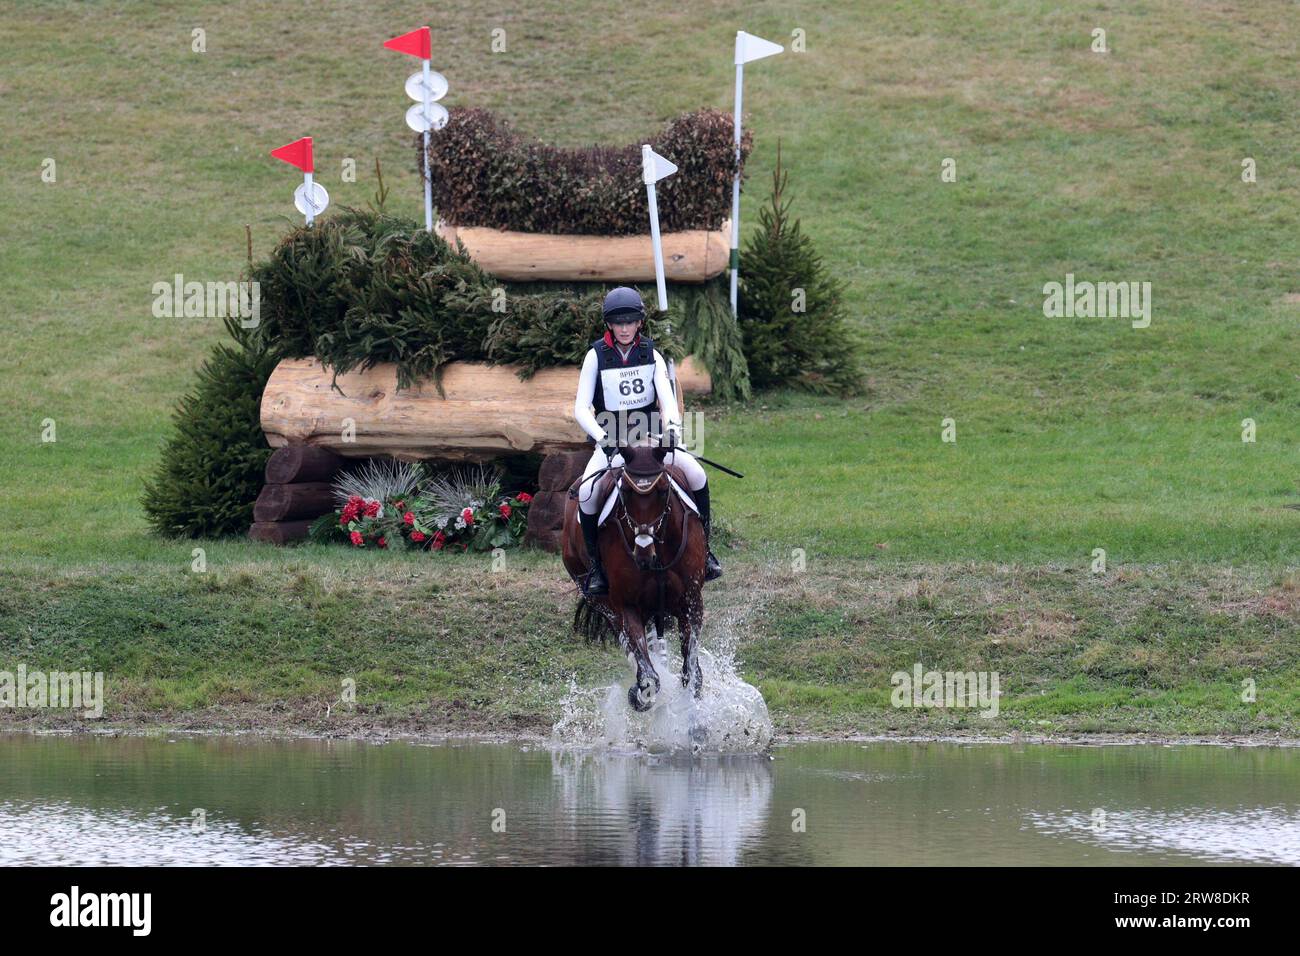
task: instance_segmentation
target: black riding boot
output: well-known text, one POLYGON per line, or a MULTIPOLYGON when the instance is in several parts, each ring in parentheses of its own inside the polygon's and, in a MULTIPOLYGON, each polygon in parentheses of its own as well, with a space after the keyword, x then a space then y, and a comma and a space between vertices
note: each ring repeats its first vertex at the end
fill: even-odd
POLYGON ((716 557, 709 547, 709 541, 711 529, 711 514, 709 488, 707 484, 702 488, 693 492, 706 537, 706 563, 704 580, 707 582, 721 577, 722 569, 716 557))
POLYGON ((587 595, 601 596, 609 594, 609 584, 602 567, 598 543, 598 514, 588 514, 579 509, 580 522, 590 563, 590 571, 587 577, 584 591, 587 595))

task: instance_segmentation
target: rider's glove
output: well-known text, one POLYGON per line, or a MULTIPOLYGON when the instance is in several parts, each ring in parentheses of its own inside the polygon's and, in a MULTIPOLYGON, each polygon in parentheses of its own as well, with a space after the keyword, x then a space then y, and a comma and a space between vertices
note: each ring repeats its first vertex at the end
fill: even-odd
POLYGON ((670 423, 664 430, 662 445, 668 448, 677 448, 680 444, 680 438, 678 432, 678 425, 670 423))
POLYGON ((607 458, 608 462, 612 463, 613 458, 619 453, 619 446, 616 438, 611 434, 607 434, 602 441, 602 446, 607 458))

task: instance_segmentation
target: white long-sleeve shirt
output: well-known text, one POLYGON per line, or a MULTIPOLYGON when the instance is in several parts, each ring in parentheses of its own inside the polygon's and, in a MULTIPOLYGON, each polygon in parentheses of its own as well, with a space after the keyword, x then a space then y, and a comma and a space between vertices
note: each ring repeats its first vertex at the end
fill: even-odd
MULTIPOLYGON (((599 362, 595 349, 588 349, 581 369, 574 410, 575 419, 586 434, 601 444, 605 439, 606 433, 596 420, 593 407, 596 390, 599 386, 599 362)), ((674 393, 668 377, 666 361, 656 348, 653 352, 655 362, 654 387, 661 414, 667 423, 680 428, 681 420, 674 393)))

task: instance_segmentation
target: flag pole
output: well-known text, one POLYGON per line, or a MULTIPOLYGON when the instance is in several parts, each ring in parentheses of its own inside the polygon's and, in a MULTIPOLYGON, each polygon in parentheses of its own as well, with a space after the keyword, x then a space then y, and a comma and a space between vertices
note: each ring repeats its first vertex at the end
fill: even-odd
POLYGON ((406 122, 409 128, 421 133, 422 155, 421 168, 426 229, 429 233, 434 231, 431 174, 429 151, 431 130, 443 128, 448 120, 447 111, 434 103, 447 92, 446 78, 431 70, 431 30, 427 25, 383 42, 383 47, 415 57, 421 61, 421 71, 408 77, 405 86, 406 94, 416 102, 406 112, 406 122))
MULTIPOLYGON (((646 186, 656 284, 658 310, 665 314, 665 327, 667 334, 671 335, 671 321, 667 317, 668 306, 657 204, 656 181, 677 172, 677 167, 662 157, 657 155, 648 144, 642 144, 643 179, 646 186)), ((667 372, 675 400, 677 388, 674 362, 670 357, 667 361, 667 372)))
POLYGON ((645 177, 646 183, 657 292, 657 303, 659 311, 667 311, 667 298, 658 215, 656 189, 654 175, 654 153, 649 145, 642 145, 643 167, 647 172, 645 177))
POLYGON ((734 317, 737 313, 738 267, 739 261, 740 177, 741 137, 741 119, 743 80, 743 64, 741 46, 741 33, 737 33, 736 45, 735 82, 733 120, 733 134, 735 171, 733 176, 731 242, 729 262, 730 274, 730 286, 729 299, 734 317))
POLYGON ((741 121, 743 86, 743 67, 745 63, 783 52, 784 47, 743 31, 737 31, 734 52, 735 78, 733 121, 733 134, 735 169, 733 177, 731 246, 729 262, 730 274, 730 303, 734 317, 737 313, 738 276, 739 260, 740 180, 741 142, 742 138, 741 121))
POLYGON ((429 128, 432 123, 432 92, 430 59, 426 58, 422 60, 424 86, 424 115, 426 122, 426 127, 423 133, 423 148, 422 152, 424 177, 424 196, 426 231, 433 232, 433 223, 431 189, 431 177, 428 154, 429 148, 429 128))
POLYGON ((270 155, 298 168, 304 175, 303 185, 297 188, 294 195, 295 206, 305 217, 305 222, 308 227, 312 226, 317 214, 323 212, 329 203, 329 196, 324 187, 314 183, 314 157, 311 137, 303 137, 296 141, 271 151, 270 155))
POLYGON ((307 210, 305 213, 305 224, 309 227, 313 225, 315 216, 315 208, 313 190, 313 172, 304 172, 304 194, 305 192, 307 210))

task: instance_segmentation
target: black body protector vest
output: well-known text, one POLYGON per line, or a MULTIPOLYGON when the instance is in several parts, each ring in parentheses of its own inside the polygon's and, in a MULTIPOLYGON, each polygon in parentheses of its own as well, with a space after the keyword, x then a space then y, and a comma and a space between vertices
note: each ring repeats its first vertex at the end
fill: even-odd
POLYGON ((629 351, 625 362, 616 345, 609 345, 603 337, 591 345, 598 358, 598 376, 592 404, 598 422, 606 431, 620 437, 620 444, 628 444, 657 433, 658 406, 654 380, 656 368, 652 339, 641 335, 629 351))

